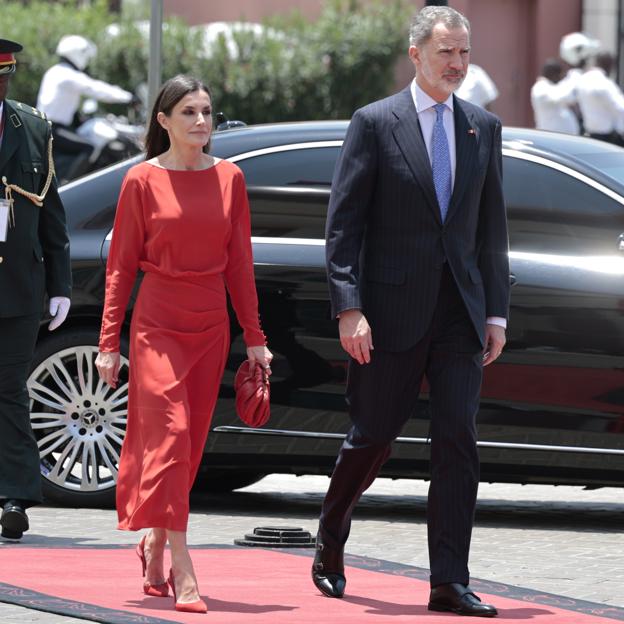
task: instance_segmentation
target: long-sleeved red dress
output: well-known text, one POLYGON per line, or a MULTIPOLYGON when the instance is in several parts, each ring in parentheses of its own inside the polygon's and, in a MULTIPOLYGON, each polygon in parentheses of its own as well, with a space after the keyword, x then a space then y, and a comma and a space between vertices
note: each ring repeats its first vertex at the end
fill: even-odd
POLYGON ((130 326, 130 369, 127 430, 120 459, 117 487, 118 528, 128 530, 155 527, 186 531, 189 509, 189 493, 200 463, 229 347, 229 324, 226 300, 226 286, 248 347, 266 344, 259 324, 251 247, 249 205, 242 171, 224 159, 208 169, 192 171, 167 169, 145 162, 130 169, 121 189, 107 264, 105 302, 99 347, 102 352, 119 352, 121 328, 138 269, 144 272, 130 326))

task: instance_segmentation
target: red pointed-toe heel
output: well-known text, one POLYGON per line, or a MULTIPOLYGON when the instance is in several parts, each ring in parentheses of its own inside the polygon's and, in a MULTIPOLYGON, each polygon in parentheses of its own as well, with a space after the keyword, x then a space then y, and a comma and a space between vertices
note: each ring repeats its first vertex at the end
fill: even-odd
POLYGON ((201 598, 197 601, 189 603, 181 603, 177 601, 173 571, 170 569, 168 581, 172 591, 175 603, 175 610, 180 612, 201 613, 207 613, 208 609, 206 604, 201 598))
MULTIPOLYGON (((159 584, 152 584, 147 581, 144 581, 143 586, 143 591, 145 595, 156 597, 168 597, 168 585, 166 581, 159 584)), ((142 576, 145 577, 147 565, 144 550, 146 535, 144 535, 140 541, 136 548, 136 555, 140 558, 142 565, 142 576)))

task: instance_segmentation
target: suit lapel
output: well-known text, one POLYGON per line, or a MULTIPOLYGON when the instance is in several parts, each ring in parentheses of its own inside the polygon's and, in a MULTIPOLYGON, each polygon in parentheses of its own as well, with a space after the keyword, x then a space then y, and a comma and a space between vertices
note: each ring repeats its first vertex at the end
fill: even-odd
POLYGON ((16 151, 21 143, 18 132, 23 131, 19 118, 12 107, 11 107, 5 99, 4 106, 5 123, 2 144, 0 151, 0 171, 4 170, 7 164, 16 151), (19 123, 19 127, 15 126, 19 123))
POLYGON ((415 105, 409 87, 397 94, 392 111, 396 119, 393 129, 393 136, 406 161, 411 172, 423 191, 428 204, 438 221, 440 221, 440 213, 433 183, 431 166, 419 123, 415 105))
POLYGON ((479 131, 473 119, 471 112, 463 107, 461 101, 454 97, 454 111, 456 158, 455 181, 447 215, 446 222, 451 218, 459 205, 469 182, 475 178, 474 170, 478 160, 478 147, 479 131))

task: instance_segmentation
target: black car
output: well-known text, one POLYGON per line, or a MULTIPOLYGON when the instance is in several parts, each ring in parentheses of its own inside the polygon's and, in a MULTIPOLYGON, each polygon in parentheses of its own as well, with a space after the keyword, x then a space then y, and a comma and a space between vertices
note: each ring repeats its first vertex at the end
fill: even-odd
MULTIPOLYGON (((510 228, 512 300, 507 348, 498 362, 486 369, 481 410, 478 416, 482 480, 624 487, 624 150, 593 140, 528 130, 504 130, 504 181, 510 228)), ((341 121, 253 126, 217 132, 213 138, 213 154, 236 162, 245 173, 251 203, 253 240, 262 325, 275 356, 272 368, 272 417, 262 429, 246 428, 234 411, 233 373, 246 355, 240 329, 232 317, 232 346, 198 484, 213 491, 236 489, 273 472, 329 474, 349 423, 344 397, 347 359, 338 341, 336 322, 330 318, 324 261, 324 224, 333 170, 348 123, 341 121)), ((94 365, 104 293, 104 272, 118 192, 124 174, 136 157, 61 188, 70 227, 74 285, 73 304, 67 323, 51 334, 43 323, 30 380, 32 423, 39 444, 45 493, 51 499, 72 505, 109 504, 113 498, 120 448, 125 432, 127 400, 127 337, 122 337, 123 365, 117 390, 100 382, 94 365)), ((383 476, 427 478, 429 424, 425 386, 422 400, 404 429, 382 471, 383 476)))

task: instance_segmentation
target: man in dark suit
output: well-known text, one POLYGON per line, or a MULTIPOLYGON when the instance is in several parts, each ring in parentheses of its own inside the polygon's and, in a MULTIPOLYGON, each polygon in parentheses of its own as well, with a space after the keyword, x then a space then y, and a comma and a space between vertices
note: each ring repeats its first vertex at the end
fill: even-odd
POLYGON ((409 54, 417 72, 414 82, 402 92, 355 111, 334 175, 327 222, 327 264, 333 316, 338 317, 341 343, 350 356, 347 396, 353 426, 341 449, 321 513, 316 555, 312 570, 314 583, 326 596, 342 597, 346 585, 342 551, 348 536, 353 508, 390 454, 390 446, 413 411, 424 374, 430 385, 431 437, 431 480, 428 502, 428 534, 431 577, 430 610, 494 617, 496 608, 482 603, 469 587, 468 556, 479 476, 475 421, 478 408, 483 366, 495 361, 504 346, 509 293, 508 242, 501 178, 501 123, 495 116, 452 95, 464 77, 469 60, 470 30, 468 21, 452 8, 426 6, 411 23, 409 54))
POLYGON ((54 317, 48 329, 55 329, 64 321, 70 306, 71 278, 69 256, 69 245, 64 210, 57 191, 51 154, 51 129, 44 115, 30 106, 6 99, 9 80, 16 68, 15 53, 21 51, 22 45, 0 38, 0 476, 1 536, 10 539, 20 539, 29 526, 26 509, 42 501, 38 448, 30 425, 29 400, 26 382, 42 316, 44 293, 50 296, 50 313, 54 317))

